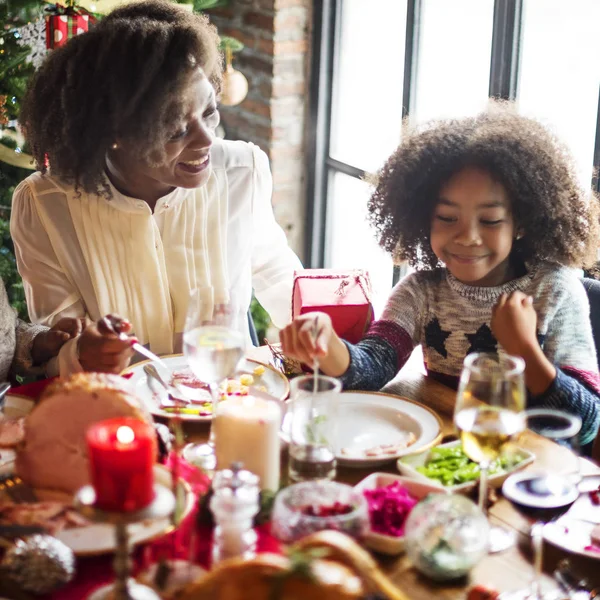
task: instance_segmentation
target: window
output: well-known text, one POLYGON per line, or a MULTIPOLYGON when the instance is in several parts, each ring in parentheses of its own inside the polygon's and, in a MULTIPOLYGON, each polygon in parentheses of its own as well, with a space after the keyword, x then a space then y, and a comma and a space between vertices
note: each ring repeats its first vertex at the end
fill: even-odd
POLYGON ((600 2, 596 0, 382 0, 369 0, 366 10, 364 0, 315 0, 315 22, 311 108, 315 134, 309 172, 309 265, 316 267, 362 267, 370 271, 376 298, 376 315, 399 271, 394 272, 391 260, 380 250, 365 216, 370 189, 364 177, 380 168, 399 142, 403 116, 418 122, 434 118, 462 116, 482 110, 489 95, 518 100, 522 112, 543 120, 571 148, 583 183, 588 186, 594 168, 600 168, 600 35, 600 2))

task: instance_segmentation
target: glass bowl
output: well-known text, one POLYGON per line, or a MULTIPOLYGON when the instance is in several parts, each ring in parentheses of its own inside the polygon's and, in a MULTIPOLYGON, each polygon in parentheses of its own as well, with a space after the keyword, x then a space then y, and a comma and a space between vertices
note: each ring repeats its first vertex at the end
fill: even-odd
POLYGON ((486 518, 480 509, 470 500, 464 496, 456 494, 452 495, 435 494, 429 496, 414 507, 406 520, 405 529, 405 545, 407 554, 417 569, 434 580, 441 581, 456 579, 463 576, 471 570, 488 551, 488 542, 489 526, 486 518))
POLYGON ((326 480, 297 483, 284 489, 276 497, 272 514, 272 532, 282 542, 291 543, 310 534, 324 530, 337 530, 359 540, 367 533, 369 525, 368 509, 366 501, 362 494, 348 485, 326 480))

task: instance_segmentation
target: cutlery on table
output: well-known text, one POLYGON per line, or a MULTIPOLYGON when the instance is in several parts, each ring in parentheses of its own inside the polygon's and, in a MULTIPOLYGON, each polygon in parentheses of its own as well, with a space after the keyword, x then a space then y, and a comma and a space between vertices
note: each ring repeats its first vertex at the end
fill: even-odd
POLYGON ((1 409, 4 403, 6 394, 7 394, 11 387, 11 385, 7 382, 0 384, 0 409, 1 409))
POLYGON ((15 475, 9 475, 0 478, 0 494, 5 493, 17 504, 26 503, 32 503, 38 501, 33 489, 19 477, 15 475))
POLYGON ((179 386, 174 386, 167 384, 158 372, 154 365, 150 364, 146 364, 143 369, 150 381, 155 380, 167 392, 169 399, 186 404, 191 402, 184 390, 181 390, 179 386))
POLYGON ((19 537, 23 537, 35 534, 43 534, 47 533, 47 530, 40 526, 28 525, 5 524, 0 524, 0 538, 8 538, 10 539, 19 537))
POLYGON ((593 587, 587 579, 581 576, 573 570, 569 559, 562 559, 553 573, 554 578, 557 582, 562 590, 566 593, 571 600, 591 600, 598 597, 600 591, 593 587))
MULTIPOLYGON (((132 339, 125 333, 121 331, 121 323, 119 319, 110 315, 99 320, 99 327, 117 335, 120 340, 124 341, 132 339)), ((169 369, 166 363, 158 356, 150 350, 138 342, 132 343, 132 348, 137 352, 145 356, 151 360, 158 363, 164 368, 168 370, 169 369)))

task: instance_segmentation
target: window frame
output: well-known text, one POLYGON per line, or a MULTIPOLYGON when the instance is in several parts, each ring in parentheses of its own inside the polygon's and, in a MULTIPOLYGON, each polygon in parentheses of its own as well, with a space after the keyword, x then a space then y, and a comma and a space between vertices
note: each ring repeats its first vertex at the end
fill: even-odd
MULTIPOLYGON (((333 91, 336 86, 338 55, 340 46, 343 0, 313 0, 313 40, 308 117, 306 206, 307 210, 305 240, 306 264, 314 268, 324 268, 326 255, 328 183, 332 172, 337 172, 361 179, 366 175, 364 170, 331 157, 329 143, 332 121, 333 91)), ((516 100, 517 92, 523 19, 523 0, 495 0, 494 5, 489 89, 489 96, 509 100, 516 100)), ((419 61, 419 43, 422 0, 407 0, 405 53, 403 72, 404 79, 402 117, 408 118, 414 105, 416 75, 419 61)), ((600 194, 600 92, 599 88, 598 108, 593 165, 592 188, 600 194)), ((407 271, 402 267, 394 267, 393 281, 394 285, 407 271)))

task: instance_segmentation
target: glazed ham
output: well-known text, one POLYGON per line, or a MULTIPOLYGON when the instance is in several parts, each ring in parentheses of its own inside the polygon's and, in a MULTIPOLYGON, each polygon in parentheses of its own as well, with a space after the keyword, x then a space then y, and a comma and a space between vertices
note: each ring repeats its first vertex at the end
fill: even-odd
POLYGON ((89 469, 85 434, 90 425, 103 420, 118 417, 145 418, 138 405, 137 400, 128 389, 126 380, 118 376, 96 373, 80 373, 66 380, 58 380, 46 389, 39 402, 25 420, 25 434, 23 443, 17 447, 16 472, 24 481, 37 490, 49 490, 66 493, 70 497, 77 489, 89 483, 89 469))

